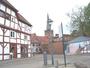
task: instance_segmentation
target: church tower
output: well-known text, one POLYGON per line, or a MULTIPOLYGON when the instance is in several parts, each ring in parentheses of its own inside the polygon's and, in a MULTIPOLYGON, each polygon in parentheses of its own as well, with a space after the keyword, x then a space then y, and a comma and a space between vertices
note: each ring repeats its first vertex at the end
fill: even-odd
POLYGON ((45 32, 45 36, 50 36, 50 34, 53 38, 53 30, 51 30, 51 26, 53 21, 50 19, 48 13, 47 16, 47 24, 45 32))

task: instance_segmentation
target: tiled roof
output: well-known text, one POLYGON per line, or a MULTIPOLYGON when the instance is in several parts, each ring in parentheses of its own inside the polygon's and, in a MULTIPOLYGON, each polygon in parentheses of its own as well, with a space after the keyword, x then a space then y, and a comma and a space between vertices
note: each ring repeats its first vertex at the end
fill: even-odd
POLYGON ((21 21, 29 26, 33 26, 20 14, 18 12, 17 14, 19 21, 21 21))
POLYGON ((39 43, 39 41, 36 35, 37 34, 31 34, 31 43, 39 43))
POLYGON ((6 0, 0 0, 0 1, 6 5, 8 7, 17 12, 18 12, 18 10, 6 0))
POLYGON ((39 42, 41 42, 41 44, 48 44, 49 43, 49 39, 48 36, 38 36, 39 42))
POLYGON ((36 34, 31 34, 31 43, 37 43, 44 44, 48 44, 49 38, 48 40, 48 36, 36 36, 36 34))
POLYGON ((19 21, 21 21, 31 27, 32 26, 21 14, 17 13, 19 11, 17 9, 6 0, 0 0, 0 1, 13 10, 16 11, 17 15, 19 21))
POLYGON ((84 36, 80 36, 68 42, 69 44, 72 43, 82 42, 86 41, 90 41, 90 37, 84 36))

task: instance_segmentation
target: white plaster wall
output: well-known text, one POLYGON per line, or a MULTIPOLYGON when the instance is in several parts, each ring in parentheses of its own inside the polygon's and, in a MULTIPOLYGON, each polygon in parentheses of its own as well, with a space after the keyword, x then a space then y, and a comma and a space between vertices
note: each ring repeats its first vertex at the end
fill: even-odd
POLYGON ((4 37, 0 36, 0 42, 3 42, 3 38, 4 37))
POLYGON ((5 60, 10 58, 10 55, 4 55, 4 58, 5 60))
POLYGON ((15 23, 15 29, 18 29, 18 24, 15 23))
POLYGON ((27 40, 30 40, 30 36, 28 34, 27 36, 27 40))
POLYGON ((4 41, 7 42, 9 42, 9 37, 4 37, 4 41))
POLYGON ((17 38, 20 38, 20 33, 17 33, 17 38))
POLYGON ((78 48, 77 44, 70 44, 69 47, 70 50, 70 54, 75 54, 79 47, 78 48))
POLYGON ((23 33, 25 31, 23 27, 22 29, 23 33))
POLYGON ((10 36, 10 31, 8 29, 5 34, 5 36, 10 36))
POLYGON ((2 60, 2 55, 0 55, 0 60, 2 60))
POLYGON ((19 24, 17 27, 18 30, 21 30, 19 24))
POLYGON ((22 24, 19 20, 19 25, 22 26, 22 24))
POLYGON ((11 22, 11 28, 14 28, 14 22, 11 22))
POLYGON ((20 43, 20 39, 17 39, 17 43, 20 43))
POLYGON ((11 14, 12 15, 16 17, 15 13, 12 9, 11 14))
POLYGON ((27 41, 27 44, 30 44, 30 41, 27 41))
POLYGON ((21 54, 17 54, 17 58, 21 58, 21 54))
POLYGON ((21 39, 24 39, 24 34, 21 33, 21 39))
POLYGON ((15 43, 16 43, 16 39, 14 38, 15 39, 10 39, 10 42, 15 43))
POLYGON ((7 45, 4 49, 4 54, 9 54, 10 52, 9 53, 10 47, 8 43, 7 45))
POLYGON ((27 44, 27 40, 26 39, 25 44, 27 44))
POLYGON ((24 40, 21 40, 21 44, 24 44, 24 40))
POLYGON ((17 24, 18 27, 18 21, 16 16, 15 21, 17 24))
POLYGON ((0 44, 0 54, 2 54, 2 46, 0 44))
POLYGON ((21 53, 21 45, 17 45, 17 53, 21 53))
POLYGON ((3 35, 1 28, 0 29, 0 35, 3 35))
POLYGON ((21 22, 22 23, 22 27, 25 27, 25 24, 21 22))
POLYGON ((7 9, 7 13, 11 14, 10 13, 10 11, 11 11, 8 7, 7 9))
POLYGON ((3 24, 4 26, 4 18, 0 17, 0 24, 3 24))
POLYGON ((10 21, 8 20, 7 19, 5 25, 9 27, 10 27, 10 21))

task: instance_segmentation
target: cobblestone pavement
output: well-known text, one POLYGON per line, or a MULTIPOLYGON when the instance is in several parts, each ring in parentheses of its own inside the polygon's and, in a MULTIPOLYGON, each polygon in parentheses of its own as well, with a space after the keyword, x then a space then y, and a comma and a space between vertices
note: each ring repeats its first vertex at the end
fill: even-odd
MULTIPOLYGON (((55 68, 56 66, 56 62, 55 65, 51 65, 51 56, 48 56, 48 65, 46 66, 43 65, 43 56, 41 55, 36 55, 30 58, 18 59, 16 59, 10 60, 2 62, 0 62, 0 68, 55 68)), ((66 68, 75 68, 74 63, 82 63, 86 65, 87 66, 89 67, 87 68, 90 68, 90 56, 88 55, 75 55, 71 56, 67 56, 67 67, 66 68)), ((65 68, 65 66, 63 65, 64 61, 63 60, 63 56, 59 55, 53 57, 56 59, 54 59, 55 63, 57 59, 58 61, 59 67, 57 68, 65 68)))

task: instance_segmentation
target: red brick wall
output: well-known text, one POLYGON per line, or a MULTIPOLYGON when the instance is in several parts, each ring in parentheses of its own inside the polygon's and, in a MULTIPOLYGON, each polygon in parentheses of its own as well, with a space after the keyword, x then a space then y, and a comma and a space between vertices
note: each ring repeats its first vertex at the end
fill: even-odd
POLYGON ((55 54, 63 54, 63 47, 62 42, 58 41, 57 41, 53 43, 53 46, 55 50, 55 54))

